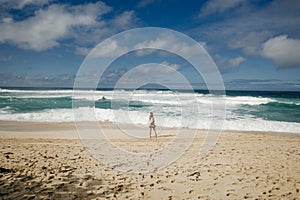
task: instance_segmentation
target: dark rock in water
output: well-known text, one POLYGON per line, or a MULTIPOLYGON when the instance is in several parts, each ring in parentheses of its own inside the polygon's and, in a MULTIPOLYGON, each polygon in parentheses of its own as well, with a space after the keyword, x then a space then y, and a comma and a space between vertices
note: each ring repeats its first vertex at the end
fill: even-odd
POLYGON ((97 99, 96 102, 101 102, 107 100, 107 97, 106 99, 103 95, 102 98, 97 99))

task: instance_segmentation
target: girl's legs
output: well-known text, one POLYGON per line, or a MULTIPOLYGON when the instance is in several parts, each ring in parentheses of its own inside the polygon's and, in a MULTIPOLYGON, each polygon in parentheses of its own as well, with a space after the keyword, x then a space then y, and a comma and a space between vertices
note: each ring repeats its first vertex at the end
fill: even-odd
POLYGON ((156 139, 157 137, 157 135, 156 130, 154 125, 153 129, 155 134, 156 139))

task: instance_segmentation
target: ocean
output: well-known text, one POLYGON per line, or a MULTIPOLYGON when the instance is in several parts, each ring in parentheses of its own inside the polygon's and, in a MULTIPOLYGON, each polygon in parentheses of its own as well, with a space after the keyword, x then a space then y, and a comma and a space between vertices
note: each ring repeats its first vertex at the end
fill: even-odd
POLYGON ((222 130, 278 132, 295 133, 300 133, 300 92, 285 92, 245 91, 226 91, 226 95, 215 95, 203 90, 190 92, 186 91, 152 90, 99 90, 95 91, 87 90, 78 90, 74 92, 72 89, 18 88, 0 88, 0 120, 13 121, 48 122, 59 122, 88 121, 92 120, 86 113, 93 113, 98 121, 105 121, 146 126, 148 121, 149 112, 154 112, 154 114, 157 126, 164 127, 180 127, 200 129, 210 129, 213 121, 217 120, 222 121, 222 130), (225 115, 220 117, 220 109, 224 109, 222 102, 225 102, 225 115), (76 111, 76 118, 73 116, 76 111))

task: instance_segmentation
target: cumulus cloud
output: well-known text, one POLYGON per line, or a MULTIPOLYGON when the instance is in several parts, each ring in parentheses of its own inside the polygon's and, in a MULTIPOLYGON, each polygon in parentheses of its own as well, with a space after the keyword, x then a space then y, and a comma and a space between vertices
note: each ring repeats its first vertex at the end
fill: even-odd
MULTIPOLYGON (((171 51, 175 52, 186 57, 191 57, 189 56, 197 55, 204 52, 199 52, 199 45, 202 46, 207 44, 204 42, 200 42, 196 44, 192 45, 188 44, 183 41, 178 41, 178 39, 171 35, 165 34, 167 35, 162 35, 158 37, 154 40, 147 40, 141 43, 139 43, 134 47, 138 49, 141 48, 164 49, 168 49, 170 51, 171 51)), ((146 50, 145 52, 141 52, 141 53, 137 55, 143 55, 146 53, 151 53, 151 50, 146 50)))
MULTIPOLYGON (((82 52, 82 48, 88 49, 92 50, 91 49, 86 47, 93 47, 98 44, 101 40, 105 39, 121 31, 127 30, 133 28, 135 28, 139 22, 138 18, 136 16, 134 11, 124 11, 124 12, 117 15, 113 18, 108 20, 106 19, 102 19, 98 20, 95 24, 89 26, 84 29, 77 30, 73 33, 75 38, 78 45, 78 47, 76 47, 76 52, 82 52)), ((82 54, 85 55, 87 54, 82 54)))
POLYGON ((180 65, 176 63, 172 64, 169 63, 165 61, 161 63, 161 64, 169 67, 174 70, 176 70, 176 71, 180 69, 180 65))
POLYGON ((13 22, 13 19, 10 17, 4 17, 2 20, 3 23, 9 23, 13 22))
POLYGON ((217 65, 221 72, 227 72, 232 70, 239 66, 240 66, 240 64, 246 61, 246 58, 242 57, 243 56, 238 56, 234 58, 230 58, 224 57, 218 54, 214 56, 214 59, 217 65))
MULTIPOLYGON (((3 23, 0 24, 0 41, 5 42, 7 41, 13 43, 22 48, 27 49, 32 49, 38 51, 40 51, 48 49, 58 45, 58 40, 63 39, 67 37, 71 34, 72 27, 86 25, 90 25, 94 23, 96 17, 93 13, 88 15, 87 13, 90 7, 89 5, 83 8, 81 13, 74 13, 70 12, 66 6, 62 5, 52 5, 47 8, 39 10, 35 12, 35 15, 22 21, 3 23)), ((97 3, 92 6, 100 8, 102 4, 97 3)))
MULTIPOLYGON (((134 12, 130 11, 126 11, 114 17, 110 20, 103 19, 103 15, 112 11, 112 8, 108 6, 104 3, 99 1, 100 2, 71 6, 73 5, 53 4, 44 8, 36 9, 31 16, 27 18, 14 20, 13 17, 3 17, 0 23, 0 42, 14 44, 19 47, 25 49, 29 49, 37 51, 41 51, 49 49, 59 45, 66 39, 71 39, 75 41, 74 45, 81 46, 77 48, 84 48, 88 45, 94 45, 95 42, 98 42, 106 36, 128 28, 134 26, 135 20, 134 12)), ((22 1, 23 3, 29 4, 33 2, 36 4, 40 2, 45 4, 49 1, 22 1)), ((83 52, 82 49, 78 49, 77 52, 83 52)), ((12 4, 10 8, 13 8, 12 4)))
POLYGON ((82 47, 78 47, 75 49, 75 53, 78 55, 87 56, 92 50, 92 48, 82 47))
POLYGON ((231 49, 242 49, 245 54, 250 55, 259 55, 259 48, 262 43, 271 35, 272 35, 270 32, 266 31, 261 32, 251 31, 251 32, 241 35, 237 36, 236 38, 232 38, 228 43, 228 47, 231 49))
MULTIPOLYGON (((205 40, 209 41, 210 47, 214 52, 219 49, 223 50, 227 48, 230 50, 241 50, 245 55, 256 56, 262 56, 261 47, 266 41, 279 35, 288 35, 292 38, 299 40, 300 31, 299 27, 300 21, 299 11, 300 7, 299 1, 295 0, 288 0, 284 1, 278 0, 274 0, 262 5, 257 6, 255 2, 247 1, 244 3, 237 1, 232 1, 230 5, 222 2, 216 5, 217 1, 213 0, 205 4, 202 9, 203 13, 198 14, 204 17, 197 20, 201 20, 204 18, 209 18, 211 14, 214 14, 214 21, 211 23, 204 24, 192 30, 191 35, 195 37, 201 35, 201 40, 205 40), (226 15, 223 14, 227 11, 226 15)), ((274 60, 275 54, 270 55, 264 52, 263 57, 274 60)), ((274 63, 278 64, 278 60, 274 63)))
POLYGON ((300 58, 299 54, 300 50, 300 40, 288 38, 288 36, 286 35, 282 35, 275 37, 271 38, 265 42, 262 46, 261 53, 262 56, 272 59, 278 67, 300 67, 300 58))
POLYGON ((153 77, 153 74, 157 74, 157 75, 173 73, 178 70, 180 69, 180 65, 175 63, 176 64, 173 64, 169 63, 165 61, 159 64, 143 65, 138 66, 138 70, 139 75, 145 75, 152 74, 153 77))
POLYGON ((143 64, 139 65, 132 69, 131 70, 127 75, 128 77, 130 74, 130 79, 133 79, 135 77, 139 79, 149 78, 151 79, 155 77, 159 77, 172 74, 179 70, 181 66, 179 64, 175 63, 171 63, 164 61, 165 62, 157 63, 153 63, 143 64))
POLYGON ((201 10, 199 16, 202 17, 214 14, 214 13, 218 13, 220 14, 233 8, 237 7, 246 2, 245 0, 210 0, 212 1, 208 1, 201 10))
POLYGON ((150 82, 148 83, 157 82, 175 82, 174 76, 178 75, 176 71, 180 70, 181 65, 176 63, 170 63, 165 61, 160 63, 150 63, 138 65, 130 70, 126 69, 121 69, 109 70, 105 71, 100 81, 100 87, 107 86, 113 87, 119 80, 119 86, 124 87, 132 87, 138 83, 145 82, 150 82))
POLYGON ((97 48, 93 49, 93 51, 91 55, 94 57, 109 57, 118 56, 124 54, 126 51, 127 53, 127 48, 120 45, 118 41, 116 40, 111 39, 107 39, 102 43, 101 48, 97 48))
POLYGON ((159 83, 163 85, 167 85, 171 83, 173 84, 178 82, 182 82, 182 78, 181 73, 178 72, 179 68, 180 70, 180 65, 175 63, 161 62, 163 63, 151 63, 139 65, 131 69, 122 75, 118 81, 118 85, 124 87, 135 88, 135 86, 140 86, 144 84, 155 83, 159 83))
POLYGON ((118 27, 118 29, 125 29, 129 27, 133 24, 137 22, 136 21, 135 15, 133 11, 125 11, 115 18, 109 23, 111 23, 115 26, 113 27, 118 27))
POLYGON ((42 6, 47 4, 51 1, 49 0, 0 0, 1 7, 7 9, 22 9, 26 6, 42 6))
MULTIPOLYGON (((165 56, 170 54, 162 50, 166 49, 171 52, 174 52, 182 56, 188 57, 192 57, 192 56, 201 54, 205 52, 205 50, 200 50, 199 46, 206 46, 206 42, 202 42, 196 43, 191 45, 184 41, 180 41, 174 36, 170 34, 166 34, 158 35, 156 39, 150 40, 144 40, 143 42, 137 43, 134 42, 134 38, 129 34, 121 40, 119 38, 118 41, 113 39, 109 39, 103 42, 100 47, 96 47, 91 55, 92 57, 96 57, 100 58, 103 57, 107 57, 118 56, 124 53, 128 52, 129 49, 136 49, 135 54, 137 56, 143 56, 151 54, 155 52, 158 52, 160 56, 165 56)), ((85 55, 92 50, 89 48, 78 48, 77 53, 81 55, 85 55)))
POLYGON ((240 66, 239 65, 243 62, 247 60, 243 57, 239 56, 238 57, 230 59, 228 61, 229 66, 234 67, 240 66))

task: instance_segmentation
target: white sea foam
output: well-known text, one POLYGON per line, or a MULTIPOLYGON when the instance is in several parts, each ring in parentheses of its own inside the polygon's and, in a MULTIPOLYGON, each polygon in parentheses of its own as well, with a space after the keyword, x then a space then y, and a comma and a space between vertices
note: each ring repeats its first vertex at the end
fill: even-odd
POLYGON ((227 106, 244 105, 258 105, 265 104, 271 102, 276 102, 276 100, 275 99, 259 97, 240 96, 236 97, 226 97, 212 96, 206 97, 208 96, 201 97, 197 98, 198 103, 205 104, 211 104, 212 102, 217 103, 220 101, 225 101, 225 102, 227 106))
POLYGON ((252 105, 256 105, 265 104, 271 102, 276 102, 276 100, 269 98, 257 97, 241 96, 239 97, 226 97, 226 104, 239 105, 243 104, 252 105))
POLYGON ((11 111, 12 107, 8 106, 5 107, 1 109, 0 110, 0 115, 3 114, 7 114, 11 113, 11 111))
POLYGON ((182 127, 204 129, 216 128, 215 124, 223 124, 223 130, 261 131, 283 132, 300 133, 300 123, 284 122, 264 120, 250 114, 243 114, 233 111, 244 105, 254 106, 274 102, 282 102, 300 105, 300 102, 287 102, 273 98, 244 96, 218 96, 211 94, 185 93, 166 91, 126 91, 122 90, 116 91, 103 91, 81 90, 76 91, 68 90, 12 90, 0 89, 1 96, 6 95, 6 97, 31 98, 46 98, 71 97, 76 100, 84 100, 95 101, 103 97, 114 100, 137 101, 144 102, 147 106, 140 109, 132 110, 124 108, 116 110, 87 107, 82 107, 71 109, 57 109, 43 110, 36 112, 16 113, 12 112, 13 108, 9 106, 0 109, 0 120, 24 121, 53 122, 90 121, 95 119, 98 121, 109 121, 117 123, 123 123, 147 126, 148 115, 149 111, 154 111, 157 125, 161 127, 182 127), (225 105, 227 109, 224 121, 222 121, 222 115, 220 114, 225 105), (90 118, 90 114, 94 115, 94 119, 90 118), (74 111, 76 114, 76 119, 74 116, 74 111))
MULTIPOLYGON (((33 95, 28 95, 16 96, 18 95, 14 96, 13 97, 16 98, 20 98, 24 99, 29 98, 59 98, 70 97, 70 98, 73 96, 69 95, 37 95, 31 94, 33 95)), ((0 96, 0 98, 7 98, 8 96, 0 96)), ((10 95, 9 98, 12 98, 12 95, 11 97, 10 95)))
POLYGON ((32 93, 39 94, 47 94, 60 93, 64 93, 71 94, 72 92, 72 90, 26 90, 10 89, 0 89, 1 94, 2 93, 6 92, 7 93, 16 93, 25 94, 30 93, 34 94, 32 93))
MULTIPOLYGON (((93 108, 84 107, 71 110, 73 109, 64 109, 46 110, 42 112, 28 113, 11 113, 0 111, 0 120, 43 122, 63 122, 84 121, 93 121, 89 116, 91 112, 98 121, 107 121, 124 124, 130 124, 141 125, 146 127, 148 118, 148 112, 129 111, 119 110, 113 110, 93 108), (74 113, 76 112, 76 118, 75 120, 74 113)), ((223 123, 222 130, 253 131, 276 132, 281 132, 300 133, 300 123, 295 123, 287 122, 269 121, 261 119, 254 119, 250 117, 246 117, 242 119, 236 118, 235 119, 231 116, 222 121, 215 120, 217 116, 207 116, 197 119, 196 118, 185 120, 180 116, 163 116, 160 112, 155 115, 157 125, 161 127, 180 128, 182 127, 198 129, 214 129, 214 123, 223 123)))
POLYGON ((277 100, 269 98, 261 97, 239 96, 235 97, 227 96, 217 96, 210 94, 184 93, 168 91, 148 91, 144 90, 130 91, 119 90, 107 91, 81 90, 22 90, 4 89, 0 89, 0 93, 4 92, 9 93, 9 97, 28 98, 50 98, 67 97, 71 97, 71 96, 75 99, 83 99, 93 101, 95 101, 104 97, 107 99, 117 99, 134 100, 138 100, 143 102, 147 102, 151 103, 177 105, 184 104, 185 100, 187 100, 186 104, 191 102, 187 101, 193 99, 199 103, 206 104, 210 104, 213 102, 217 103, 225 100, 227 105, 256 105, 265 104, 271 102, 276 102, 277 100))

